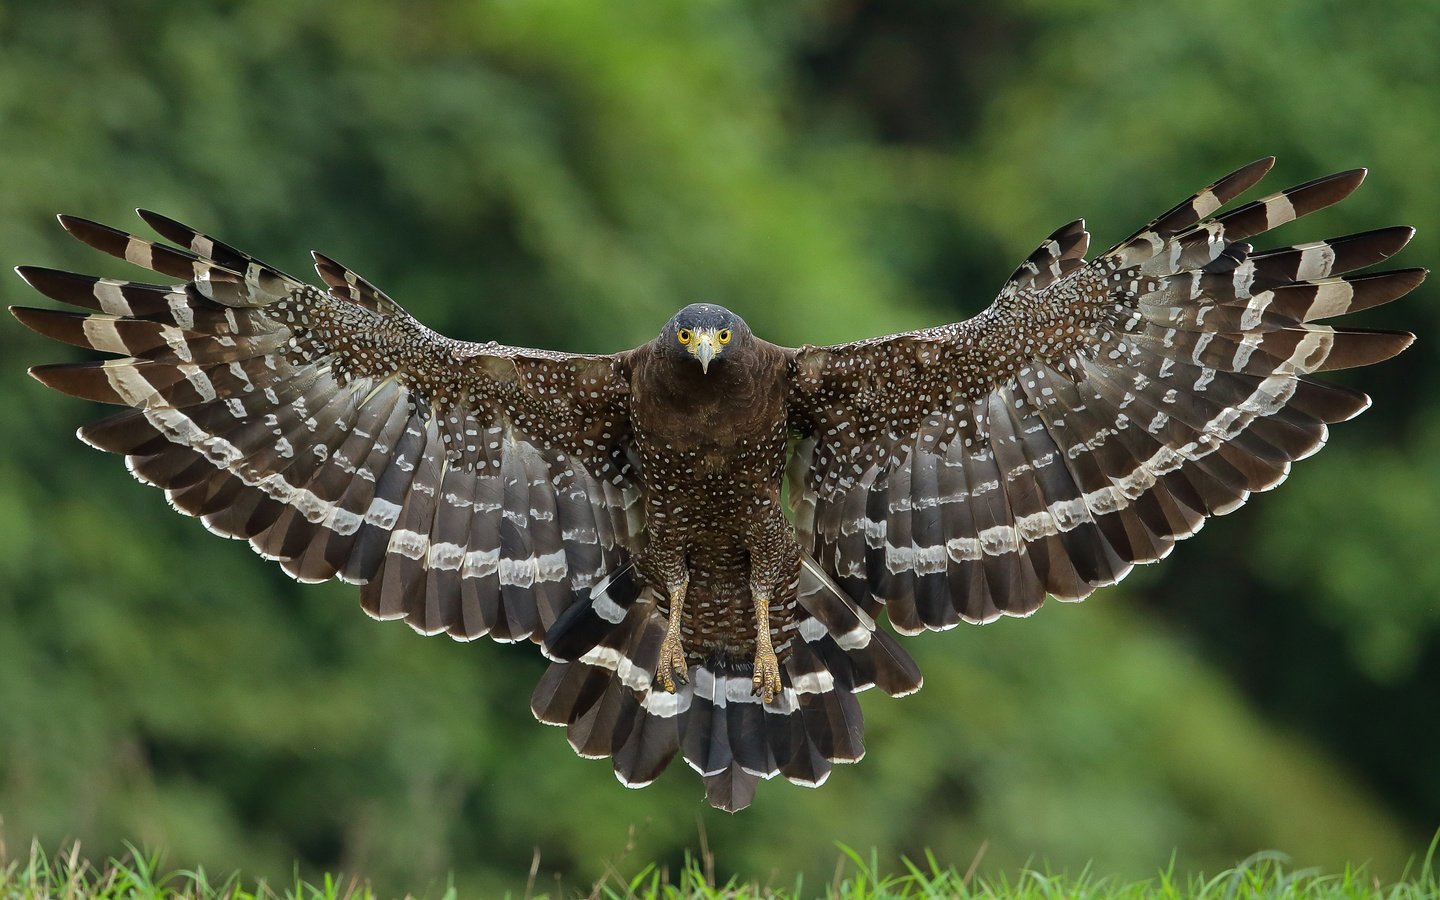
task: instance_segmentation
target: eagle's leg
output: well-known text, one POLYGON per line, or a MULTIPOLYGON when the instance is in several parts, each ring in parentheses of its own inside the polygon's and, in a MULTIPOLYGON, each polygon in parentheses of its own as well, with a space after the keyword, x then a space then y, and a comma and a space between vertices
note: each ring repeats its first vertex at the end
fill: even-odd
POLYGON ((673 693, 676 689, 676 680, 683 684, 688 680, 688 664, 685 650, 682 644, 680 627, 683 616, 683 610, 688 584, 688 577, 666 587, 669 598, 669 608, 667 629, 660 650, 655 674, 663 690, 673 693))
POLYGON ((793 588, 788 593, 785 586, 793 584, 799 568, 798 546, 791 535, 790 528, 774 498, 760 508, 757 520, 747 536, 747 547, 750 557, 749 585, 755 624, 755 645, 753 663, 753 693, 769 704, 783 689, 780 663, 772 639, 772 604, 779 596, 780 606, 775 611, 782 627, 790 620, 786 597, 793 597, 793 588))
POLYGON ((770 606, 769 596, 756 591, 752 591, 756 623, 756 648, 754 657, 752 682, 754 686, 754 693, 758 694, 764 703, 770 703, 782 690, 779 661, 772 645, 769 610, 770 606))

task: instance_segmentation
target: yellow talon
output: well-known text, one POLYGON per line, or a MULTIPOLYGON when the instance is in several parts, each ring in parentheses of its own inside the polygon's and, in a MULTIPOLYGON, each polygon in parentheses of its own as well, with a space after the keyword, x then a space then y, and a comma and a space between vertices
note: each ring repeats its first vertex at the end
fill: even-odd
POLYGON ((778 659, 773 651, 767 646, 757 650, 754 662, 754 674, 752 680, 755 693, 761 696, 763 703, 770 704, 782 689, 778 659))
POLYGON ((685 652, 678 633, 678 628, 668 628, 666 637, 661 646, 659 660, 657 664, 657 678, 662 688, 666 691, 672 693, 676 690, 676 679, 682 684, 688 681, 688 666, 685 652))
POLYGON ((773 650, 770 633, 769 614, 769 598, 755 592, 754 601, 756 620, 756 650, 754 659, 752 683, 754 687, 753 692, 761 697, 763 703, 770 704, 782 689, 778 659, 773 650))
POLYGON ((666 634, 661 646, 656 668, 656 678, 662 688, 669 693, 675 693, 677 680, 682 684, 688 682, 688 664, 680 633, 680 625, 683 614, 683 607, 688 581, 670 588, 670 607, 666 634))

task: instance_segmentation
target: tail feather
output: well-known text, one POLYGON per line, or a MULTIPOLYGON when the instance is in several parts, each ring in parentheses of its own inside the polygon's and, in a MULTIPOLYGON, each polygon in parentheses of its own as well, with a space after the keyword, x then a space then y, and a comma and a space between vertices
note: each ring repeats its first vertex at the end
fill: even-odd
POLYGON ((636 703, 630 710, 630 719, 622 721, 616 733, 625 735, 614 751, 614 770, 621 783, 630 788, 644 787, 657 779, 679 751, 687 719, 684 714, 672 715, 657 712, 656 708, 636 703))
POLYGON ((623 716, 638 707, 637 696, 617 679, 612 679, 594 703, 567 728, 567 739, 577 754, 583 758, 603 758, 613 755, 614 740, 620 730, 619 725, 623 716))
POLYGON ((618 625, 626 618, 627 612, 641 595, 633 563, 628 563, 605 576, 593 586, 585 600, 574 604, 561 614, 546 632, 542 648, 548 657, 557 661, 574 660, 598 644, 618 625))
MULTIPOLYGON (((735 763, 735 757, 730 747, 728 705, 732 698, 728 689, 733 679, 736 687, 743 690, 749 685, 743 685, 736 679, 716 675, 703 666, 692 670, 689 689, 692 697, 688 719, 682 741, 682 750, 685 760, 697 773, 706 778, 721 775, 735 763)), ((737 690, 734 703, 751 702, 742 700, 737 690)))
POLYGON ((826 782, 833 769, 833 762, 820 748, 809 732, 802 727, 798 731, 798 739, 789 759, 781 769, 781 774, 792 783, 812 788, 821 786, 826 782))
POLYGON ((531 709, 538 721, 550 725, 568 726, 591 708, 613 678, 613 674, 601 665, 578 664, 554 664, 548 667, 532 694, 531 709))
POLYGON ((723 771, 706 779, 706 799, 711 806, 732 813, 747 808, 753 801, 760 777, 746 771, 737 764, 732 764, 723 771))

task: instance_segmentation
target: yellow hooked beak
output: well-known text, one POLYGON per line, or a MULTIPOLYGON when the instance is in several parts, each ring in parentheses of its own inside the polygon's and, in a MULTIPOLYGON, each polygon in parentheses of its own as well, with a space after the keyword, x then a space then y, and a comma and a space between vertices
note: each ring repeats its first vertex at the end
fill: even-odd
POLYGON ((697 329, 691 340, 686 346, 690 353, 700 362, 703 372, 708 374, 708 366, 721 352, 721 343, 716 329, 697 329))

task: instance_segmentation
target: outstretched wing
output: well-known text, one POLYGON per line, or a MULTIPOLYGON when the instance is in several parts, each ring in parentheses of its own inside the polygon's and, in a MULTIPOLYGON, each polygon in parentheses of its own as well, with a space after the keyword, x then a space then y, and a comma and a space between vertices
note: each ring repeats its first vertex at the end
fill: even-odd
POLYGON ((1424 269, 1344 275, 1394 254, 1413 233, 1397 227, 1255 254, 1243 240, 1344 199, 1363 179, 1363 169, 1322 178, 1215 216, 1216 210, 1255 184, 1273 164, 1268 158, 1241 169, 1191 197, 1092 262, 1083 261, 1088 237, 1079 221, 1056 232, 1016 271, 991 307, 966 322, 846 345, 795 350, 792 416, 802 435, 790 468, 789 491, 802 544, 868 609, 883 601, 896 628, 908 633, 1035 611, 1047 594, 1073 601, 1123 577, 1135 563, 1155 562, 1212 515, 1225 513, 1286 478, 1291 463, 1324 445, 1327 424, 1352 418, 1370 403, 1362 393, 1312 379, 1310 373, 1365 365, 1394 356, 1414 339, 1410 334, 1336 329, 1312 322, 1394 300, 1421 283, 1424 269))
POLYGON ((172 505, 224 536, 243 539, 303 582, 338 578, 363 584, 362 603, 378 619, 405 618, 418 632, 536 642, 576 596, 622 563, 642 534, 637 481, 624 452, 629 420, 623 357, 565 354, 451 340, 426 329, 381 292, 333 261, 317 255, 317 269, 330 290, 313 287, 165 217, 142 211, 141 216, 163 236, 188 250, 165 246, 82 219, 61 216, 62 225, 82 242, 183 283, 157 286, 23 266, 18 273, 41 293, 90 312, 14 308, 20 321, 41 334, 121 358, 35 367, 38 380, 69 395, 132 407, 79 430, 80 438, 101 449, 123 454, 136 479, 163 488, 172 505))

